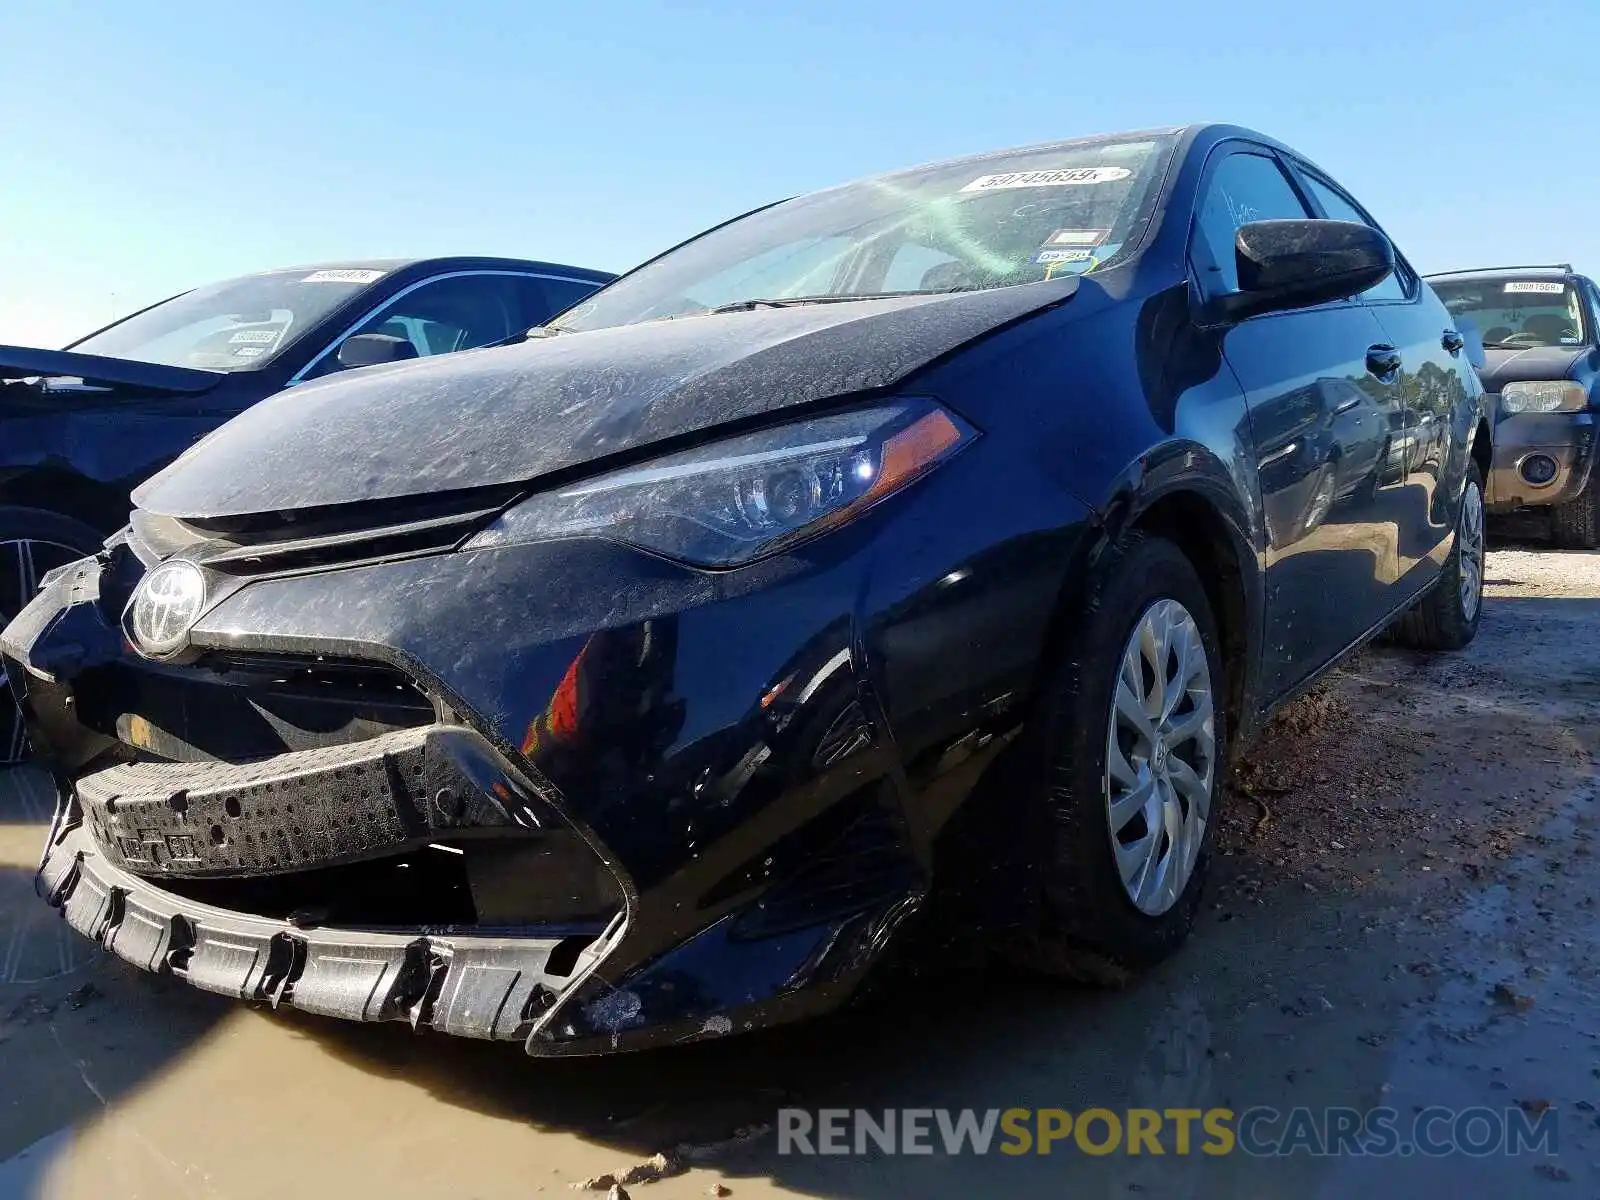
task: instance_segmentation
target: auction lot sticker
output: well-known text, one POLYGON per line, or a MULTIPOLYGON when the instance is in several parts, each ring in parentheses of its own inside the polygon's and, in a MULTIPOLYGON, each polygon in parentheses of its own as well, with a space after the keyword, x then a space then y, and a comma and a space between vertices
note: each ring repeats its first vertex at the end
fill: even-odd
POLYGON ((383 277, 386 271, 371 269, 326 269, 313 272, 302 279, 302 283, 342 283, 369 284, 383 277))
POLYGON ((1505 284, 1504 292, 1510 294, 1562 294, 1565 290, 1565 284, 1560 282, 1532 281, 1513 281, 1505 284))
POLYGON ((1015 172, 981 176, 961 187, 960 192, 973 192, 1022 188, 1081 185, 1092 185, 1123 180, 1132 176, 1132 170, 1122 167, 1085 167, 1050 170, 1015 172))

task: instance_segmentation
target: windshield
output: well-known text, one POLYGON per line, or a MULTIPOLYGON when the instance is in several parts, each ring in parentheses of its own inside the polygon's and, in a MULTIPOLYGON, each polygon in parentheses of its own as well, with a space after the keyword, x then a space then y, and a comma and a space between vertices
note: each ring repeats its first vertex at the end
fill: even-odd
POLYGON ((1093 139, 912 169, 792 199, 717 228, 626 276, 554 322, 555 329, 578 331, 686 315, 759 301, 797 301, 998 288, 1095 270, 1114 261, 1137 241, 1148 219, 1174 139, 1165 135, 1093 139))
POLYGON ((261 368, 341 304, 386 274, 385 270, 361 268, 308 270, 303 269, 254 275, 197 288, 127 318, 68 347, 72 351, 164 365, 228 372, 261 368))
POLYGON ((1472 321, 1482 335, 1486 348, 1572 347, 1588 344, 1579 292, 1568 283, 1552 279, 1510 279, 1503 277, 1430 282, 1452 315, 1472 321))

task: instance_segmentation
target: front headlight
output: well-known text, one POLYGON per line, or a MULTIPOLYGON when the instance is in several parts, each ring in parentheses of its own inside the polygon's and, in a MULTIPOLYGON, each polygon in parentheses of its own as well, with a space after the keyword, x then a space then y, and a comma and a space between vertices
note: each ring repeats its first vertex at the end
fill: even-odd
POLYGON ((1505 384, 1500 394, 1501 409, 1507 414, 1530 413, 1575 412, 1587 408, 1588 398, 1585 386, 1570 382, 1518 382, 1505 384))
POLYGON ((930 400, 908 399, 806 420, 716 442, 532 496, 505 513, 463 547, 469 550, 582 535, 607 537, 698 566, 730 568, 779 551, 838 526, 917 479, 977 436, 964 422, 930 400))

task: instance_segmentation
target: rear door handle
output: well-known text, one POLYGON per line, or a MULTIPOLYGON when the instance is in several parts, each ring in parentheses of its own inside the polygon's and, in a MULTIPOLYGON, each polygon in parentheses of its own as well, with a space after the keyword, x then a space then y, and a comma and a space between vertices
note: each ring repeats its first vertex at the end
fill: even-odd
POLYGON ((1441 338, 1441 345, 1453 356, 1457 356, 1465 346, 1465 338, 1456 329, 1446 329, 1441 338))
POLYGON ((1366 356, 1366 367, 1370 373, 1382 380, 1388 380, 1400 371, 1402 365, 1400 352, 1392 345, 1380 344, 1369 347, 1366 356))

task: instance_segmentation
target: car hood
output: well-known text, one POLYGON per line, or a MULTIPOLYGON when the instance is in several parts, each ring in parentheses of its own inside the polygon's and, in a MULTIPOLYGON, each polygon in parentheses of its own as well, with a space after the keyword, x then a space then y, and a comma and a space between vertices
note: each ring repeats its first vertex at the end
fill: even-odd
POLYGON ((1485 348, 1485 365, 1479 372, 1486 391, 1498 392, 1505 383, 1527 381, 1557 381, 1570 378, 1577 362, 1591 353, 1590 348, 1537 347, 1520 349, 1485 348))
POLYGON ((979 292, 912 296, 711 314, 532 339, 523 345, 444 356, 436 360, 371 368, 288 390, 259 404, 216 431, 134 492, 135 504, 152 513, 201 521, 523 482, 674 437, 820 400, 899 384, 920 368, 979 337, 1071 297, 1078 285, 1071 278, 979 292))
POLYGON ((196 394, 210 390, 227 378, 226 373, 165 365, 77 352, 8 345, 0 345, 0 382, 32 379, 73 378, 95 386, 118 386, 147 391, 196 394))

